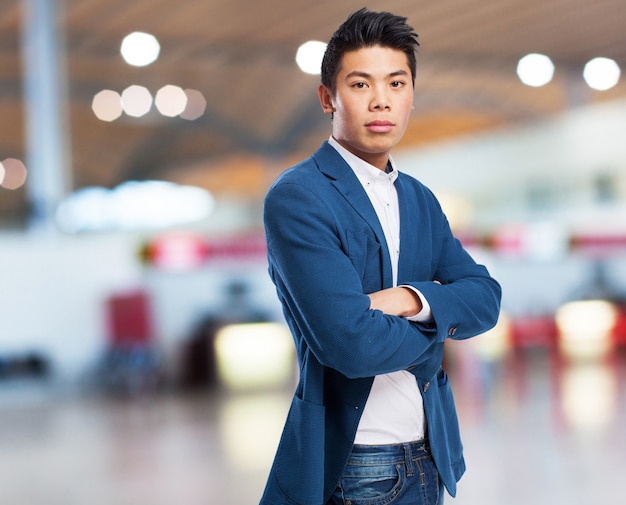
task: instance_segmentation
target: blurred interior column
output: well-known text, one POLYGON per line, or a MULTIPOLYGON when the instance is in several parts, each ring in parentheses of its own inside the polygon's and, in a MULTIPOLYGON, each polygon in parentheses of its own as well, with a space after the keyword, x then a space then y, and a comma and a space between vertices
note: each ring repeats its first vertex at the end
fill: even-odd
POLYGON ((27 167, 29 171, 27 186, 30 207, 29 226, 33 231, 50 232, 55 231, 54 216, 56 208, 71 186, 68 126, 66 101, 67 93, 67 75, 65 63, 65 47, 58 23, 63 0, 22 0, 22 48, 27 167))

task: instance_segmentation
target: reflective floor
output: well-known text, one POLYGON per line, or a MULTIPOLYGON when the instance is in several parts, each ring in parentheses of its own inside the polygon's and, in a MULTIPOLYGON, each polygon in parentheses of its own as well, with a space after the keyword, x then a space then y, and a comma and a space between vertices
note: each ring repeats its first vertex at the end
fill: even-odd
POLYGON ((464 372, 456 375, 465 377, 465 383, 457 380, 456 394, 468 468, 467 472, 460 482, 456 499, 446 501, 458 505, 483 504, 532 505, 545 504, 623 504, 623 497, 616 496, 616 486, 624 477, 626 469, 626 365, 623 356, 605 360, 570 363, 546 355, 532 353, 495 365, 472 366, 472 359, 464 372))
MULTIPOLYGON (((134 399, 55 393, 31 386, 0 385, 0 503, 35 505, 136 505, 142 503, 153 505, 250 505, 258 502, 290 400, 285 392, 257 394, 198 393, 181 395, 168 394, 134 399)), ((452 354, 447 365, 454 384, 469 470, 460 482, 456 499, 446 497, 446 503, 460 505, 513 505, 623 503, 623 498, 615 497, 626 471, 626 365, 623 357, 574 364, 560 361, 544 352, 534 351, 498 362, 482 360, 475 354, 452 354)))

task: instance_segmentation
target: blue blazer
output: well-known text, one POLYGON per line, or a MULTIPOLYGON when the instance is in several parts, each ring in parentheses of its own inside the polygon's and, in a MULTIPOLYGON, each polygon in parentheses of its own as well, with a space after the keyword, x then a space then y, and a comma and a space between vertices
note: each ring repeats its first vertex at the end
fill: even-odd
POLYGON ((375 375, 406 369, 414 374, 423 397, 430 447, 438 471, 450 495, 456 495, 456 483, 465 469, 455 407, 447 377, 441 366, 445 339, 469 338, 492 328, 498 319, 501 289, 483 266, 476 264, 451 233, 447 220, 433 194, 417 180, 401 172, 396 182, 400 208, 400 252, 397 284, 410 284, 422 292, 430 304, 434 322, 425 325, 369 309, 368 293, 392 287, 392 270, 384 234, 371 203, 353 171, 333 147, 325 142, 314 155, 283 173, 271 187, 265 199, 264 218, 270 272, 296 345, 300 377, 261 503, 265 505, 322 505, 327 502, 337 485, 351 451, 357 427, 375 375))

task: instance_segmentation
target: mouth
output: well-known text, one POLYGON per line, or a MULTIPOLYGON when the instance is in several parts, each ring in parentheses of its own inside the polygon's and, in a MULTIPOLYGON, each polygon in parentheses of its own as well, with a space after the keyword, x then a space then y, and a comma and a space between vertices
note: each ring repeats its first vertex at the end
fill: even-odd
POLYGON ((377 133, 385 133, 390 132, 393 128, 395 126, 393 122, 384 120, 376 120, 371 122, 370 122, 365 125, 368 130, 377 133))

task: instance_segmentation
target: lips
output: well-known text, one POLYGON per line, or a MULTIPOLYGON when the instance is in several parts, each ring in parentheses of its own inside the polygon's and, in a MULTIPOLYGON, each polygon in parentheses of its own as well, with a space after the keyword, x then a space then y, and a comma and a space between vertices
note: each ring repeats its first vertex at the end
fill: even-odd
POLYGON ((394 125, 391 121, 379 120, 375 120, 365 125, 367 129, 373 132, 380 133, 387 133, 393 129, 394 125))

